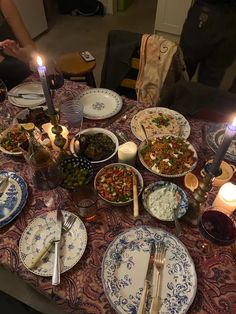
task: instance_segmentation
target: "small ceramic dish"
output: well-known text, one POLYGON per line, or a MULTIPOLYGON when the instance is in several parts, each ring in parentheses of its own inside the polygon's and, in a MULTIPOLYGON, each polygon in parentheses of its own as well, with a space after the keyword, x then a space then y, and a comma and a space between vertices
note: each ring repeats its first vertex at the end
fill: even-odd
POLYGON ((21 126, 22 125, 17 124, 10 127, 4 130, 0 135, 0 150, 4 153, 9 155, 20 156, 22 155, 22 151, 18 148, 18 145, 21 144, 27 140, 27 136, 26 136, 25 132, 21 126))
POLYGON ((152 183, 145 188, 142 195, 142 199, 144 207, 152 216, 160 220, 165 221, 174 221, 174 211, 173 213, 174 208, 178 206, 178 218, 180 218, 187 213, 188 206, 188 200, 186 195, 184 191, 180 187, 173 183, 165 181, 158 181, 152 183), (180 199, 178 203, 176 196, 176 193, 179 193, 180 199))
MULTIPOLYGON (((230 181, 230 180, 233 176, 236 171, 236 167, 235 166, 224 161, 222 161, 220 167, 221 171, 222 171, 221 175, 218 176, 214 179, 213 184, 215 186, 221 186, 226 183, 230 181)), ((201 175, 204 176, 205 172, 205 171, 203 168, 201 171, 201 175)), ((208 160, 206 164, 212 163, 214 161, 212 160, 208 160)))
POLYGON ((135 168, 129 165, 121 163, 114 163, 106 166, 101 169, 97 174, 94 180, 94 187, 98 193, 99 197, 107 203, 116 206, 124 206, 133 203, 133 175, 136 175, 138 183, 138 195, 140 195, 142 191, 143 187, 143 179, 139 171, 135 168))
POLYGON ((79 187, 80 186, 87 184, 92 180, 93 174, 93 167, 92 165, 86 158, 82 157, 71 157, 73 158, 68 158, 64 160, 61 162, 61 166, 63 171, 63 181, 62 186, 68 189, 74 189, 79 187))

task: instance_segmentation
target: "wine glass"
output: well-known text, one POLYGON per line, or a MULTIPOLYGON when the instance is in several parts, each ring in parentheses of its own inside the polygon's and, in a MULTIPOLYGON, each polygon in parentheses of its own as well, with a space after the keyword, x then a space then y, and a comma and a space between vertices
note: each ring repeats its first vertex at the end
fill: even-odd
POLYGON ((7 95, 7 88, 3 80, 0 79, 0 113, 2 120, 2 122, 0 128, 1 131, 5 129, 7 127, 6 124, 8 124, 10 116, 10 114, 8 112, 6 107, 4 106, 3 106, 5 99, 6 101, 7 95))
POLYGON ((55 100, 56 96, 56 90, 60 88, 64 85, 64 79, 63 75, 59 69, 58 68, 54 59, 53 60, 52 58, 47 61, 47 79, 48 83, 51 93, 53 99, 55 100))
POLYGON ((235 221, 233 217, 228 215, 223 212, 218 208, 214 208, 212 207, 205 211, 202 215, 199 221, 199 230, 204 239, 205 240, 197 240, 197 247, 201 249, 204 254, 211 254, 213 250, 211 242, 212 243, 219 246, 228 246, 232 244, 236 241, 236 225, 235 221))

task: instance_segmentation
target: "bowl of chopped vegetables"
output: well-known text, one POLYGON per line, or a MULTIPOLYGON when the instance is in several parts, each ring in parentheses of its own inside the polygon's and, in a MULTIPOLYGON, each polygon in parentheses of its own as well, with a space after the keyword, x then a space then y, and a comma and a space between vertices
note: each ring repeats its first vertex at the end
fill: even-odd
POLYGON ((141 162, 148 170, 160 176, 173 178, 176 177, 180 177, 193 170, 196 166, 198 158, 197 159, 197 154, 193 146, 186 140, 181 137, 170 135, 162 135, 149 139, 148 143, 146 140, 141 143, 138 149, 138 155, 141 162))
POLYGON ((118 140, 114 133, 108 130, 101 128, 89 128, 82 131, 75 135, 75 137, 71 140, 70 145, 70 149, 71 153, 75 156, 83 156, 86 158, 92 163, 96 164, 105 162, 111 159, 117 152, 119 144, 118 140))
POLYGON ((63 181, 62 186, 68 189, 74 189, 87 184, 92 180, 93 174, 93 167, 92 165, 86 158, 82 157, 71 157, 73 158, 68 158, 64 159, 61 163, 61 167, 63 172, 63 181))
POLYGON ((23 127, 19 124, 10 127, 3 131, 0 135, 0 149, 3 153, 11 155, 18 155, 18 156, 23 154, 21 150, 19 149, 18 145, 21 144, 27 140, 26 132, 25 131, 23 127))
POLYGON ((137 179, 138 187, 138 195, 140 195, 142 191, 143 187, 143 179, 139 171, 133 167, 122 163, 114 163, 108 165, 104 167, 99 171, 95 177, 94 182, 94 186, 100 198, 106 202, 112 205, 117 206, 122 206, 127 205, 133 202, 133 176, 135 175, 137 179))

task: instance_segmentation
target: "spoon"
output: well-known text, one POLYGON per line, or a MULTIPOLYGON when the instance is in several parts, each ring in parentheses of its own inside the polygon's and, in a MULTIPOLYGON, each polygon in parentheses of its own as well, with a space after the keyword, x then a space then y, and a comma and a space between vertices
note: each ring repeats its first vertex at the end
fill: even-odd
POLYGON ((145 140, 146 138, 147 143, 149 143, 149 140, 147 135, 146 130, 143 124, 141 124, 141 127, 145 136, 145 140))

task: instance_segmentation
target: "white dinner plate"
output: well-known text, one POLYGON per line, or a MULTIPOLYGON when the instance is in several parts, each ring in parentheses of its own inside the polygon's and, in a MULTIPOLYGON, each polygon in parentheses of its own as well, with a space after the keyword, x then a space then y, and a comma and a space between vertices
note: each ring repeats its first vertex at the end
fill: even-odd
MULTIPOLYGON (((20 258, 27 269, 37 275, 44 276, 52 276, 53 271, 54 253, 54 245, 50 250, 47 255, 43 258, 41 263, 34 269, 29 268, 32 262, 32 258, 49 242, 54 239, 56 223, 56 211, 52 211, 50 212, 46 212, 37 217, 27 226, 22 235, 20 240, 19 249, 20 258)), ((81 219, 72 213, 62 210, 64 221, 71 215, 76 216, 76 220, 69 231, 62 234, 60 249, 61 274, 72 268, 81 258, 85 250, 87 243, 87 231, 81 219)))
MULTIPOLYGON (((138 308, 142 292, 150 254, 150 242, 157 244, 163 240, 167 249, 165 263, 162 274, 161 293, 161 301, 162 305, 159 312, 161 314, 172 314, 174 313, 183 314, 187 312, 194 299, 197 289, 197 278, 193 261, 184 245, 172 234, 158 228, 154 228, 146 226, 142 226, 129 229, 117 237, 109 246, 104 256, 102 266, 102 277, 104 290, 111 305, 115 310, 119 314, 137 313, 138 308)), ((150 307, 150 298, 148 298, 147 307, 148 311, 150 307)))
POLYGON ((141 124, 144 124, 146 132, 148 137, 153 137, 157 135, 170 134, 182 137, 186 140, 190 134, 190 127, 189 123, 183 115, 173 110, 167 108, 161 107, 154 107, 152 108, 148 108, 141 111, 134 115, 131 121, 131 128, 132 132, 139 140, 143 141, 145 138, 145 136, 142 129, 141 124), (169 117, 169 121, 167 121, 167 125, 161 124, 159 126, 154 122, 155 118, 159 117, 160 114, 164 115, 165 118, 169 117))
MULTIPOLYGON (((9 92, 13 94, 26 93, 43 93, 42 84, 39 82, 27 82, 29 83, 24 83, 16 86, 9 91, 9 92)), ((8 96, 8 100, 14 105, 18 107, 29 108, 33 108, 37 106, 41 105, 45 103, 45 98, 43 97, 41 97, 37 99, 28 99, 18 98, 10 96, 8 96)))
POLYGON ((122 106, 122 98, 115 92, 111 90, 102 88, 94 88, 85 91, 78 96, 75 101, 81 102, 84 107, 84 117, 90 119, 105 119, 113 116, 121 110, 122 106))
POLYGON ((0 198, 0 228, 6 225, 14 219, 21 212, 24 207, 27 200, 28 194, 28 190, 27 185, 23 178, 13 172, 6 171, 0 170, 0 181, 7 176, 8 178, 8 183, 6 188, 3 194, 0 198))

